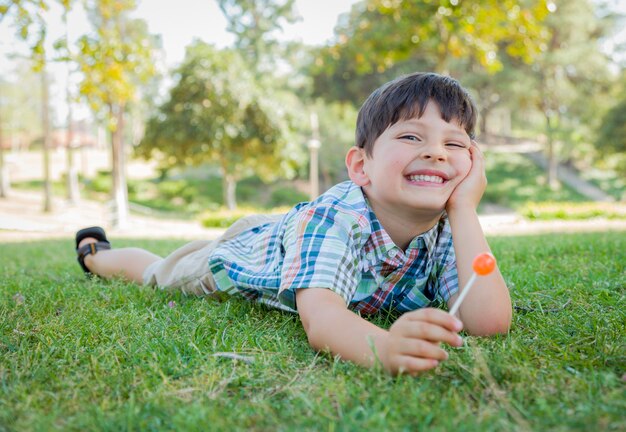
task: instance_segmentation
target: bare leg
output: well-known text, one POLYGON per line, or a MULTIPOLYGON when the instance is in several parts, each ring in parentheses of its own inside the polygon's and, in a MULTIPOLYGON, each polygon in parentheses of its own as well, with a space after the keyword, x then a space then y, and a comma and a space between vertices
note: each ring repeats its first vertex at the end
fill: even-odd
MULTIPOLYGON (((143 283, 143 274, 145 269, 152 263, 161 259, 161 257, 143 249, 137 248, 123 248, 99 251, 94 255, 90 254, 85 257, 84 262, 91 272, 99 276, 109 279, 115 277, 120 277, 126 280, 139 283, 143 283)), ((88 237, 79 242, 79 247, 85 244, 96 242, 96 238, 88 237)))

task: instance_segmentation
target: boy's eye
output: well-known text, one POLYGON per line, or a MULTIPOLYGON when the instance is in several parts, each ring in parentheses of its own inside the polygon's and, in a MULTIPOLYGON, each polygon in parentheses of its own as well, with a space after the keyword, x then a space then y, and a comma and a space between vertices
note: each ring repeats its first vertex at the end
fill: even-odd
POLYGON ((401 136, 400 139, 404 139, 414 141, 421 141, 421 138, 417 136, 413 135, 403 135, 405 136, 401 136))
POLYGON ((449 142, 450 143, 446 143, 447 148, 448 147, 459 148, 465 149, 467 147, 463 144, 459 143, 449 142))

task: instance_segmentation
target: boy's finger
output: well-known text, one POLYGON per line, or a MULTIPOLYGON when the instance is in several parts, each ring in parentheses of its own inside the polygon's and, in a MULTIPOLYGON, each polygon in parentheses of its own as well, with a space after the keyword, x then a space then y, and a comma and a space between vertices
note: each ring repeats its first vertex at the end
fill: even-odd
POLYGON ((444 342, 451 346, 462 346, 462 339, 456 333, 438 325, 425 322, 415 323, 417 322, 410 322, 403 330, 403 336, 409 338, 434 342, 444 342))
POLYGON ((418 358, 410 356, 401 356, 398 360, 398 371, 402 374, 415 375, 421 372, 426 371, 432 369, 438 365, 439 361, 432 359, 418 358))
POLYGON ((482 160, 483 154, 478 145, 475 141, 472 141, 472 145, 470 148, 470 152, 472 156, 472 160, 474 160, 474 162, 477 158, 481 158, 482 160))
POLYGON ((421 321, 428 322, 432 324, 438 325, 452 331, 459 331, 463 328, 462 322, 448 313, 442 310, 433 308, 425 308, 405 314, 408 320, 413 321, 421 321))
POLYGON ((403 340, 399 348, 399 354, 404 355, 408 355, 413 357, 434 359, 440 361, 448 359, 448 353, 440 347, 438 343, 435 343, 424 340, 407 338, 403 340))

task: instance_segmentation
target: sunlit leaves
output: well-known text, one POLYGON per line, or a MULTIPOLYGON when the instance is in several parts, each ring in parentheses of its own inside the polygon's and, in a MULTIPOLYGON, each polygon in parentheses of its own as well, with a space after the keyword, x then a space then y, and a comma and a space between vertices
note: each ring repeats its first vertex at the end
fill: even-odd
POLYGON ((392 69, 402 68, 405 63, 441 73, 450 73, 453 61, 463 59, 478 63, 486 73, 492 74, 502 69, 502 56, 506 55, 518 58, 524 62, 530 62, 540 51, 549 36, 543 23, 549 13, 545 0, 483 0, 469 1, 437 0, 427 1, 367 0, 354 5, 350 15, 341 20, 336 30, 336 43, 320 50, 312 70, 317 88, 340 86, 348 87, 345 96, 352 97, 350 90, 356 78, 376 81, 375 75, 385 74, 392 69), (339 84, 332 82, 339 79, 339 84))
POLYGON ((171 89, 169 101, 161 106, 158 113, 147 124, 145 136, 137 150, 143 156, 157 159, 164 166, 208 163, 216 163, 222 168, 224 175, 241 178, 254 172, 268 179, 284 173, 284 163, 290 159, 284 150, 288 148, 289 116, 285 109, 272 99, 264 96, 253 75, 237 52, 228 50, 219 51, 209 45, 199 42, 188 48, 186 59, 176 72, 179 82, 171 89))
MULTIPOLYGON (((88 2, 88 8, 96 31, 94 36, 86 35, 78 40, 78 58, 79 68, 84 77, 80 85, 80 91, 87 99, 94 112, 101 113, 108 111, 112 105, 123 107, 137 99, 137 86, 145 82, 155 74, 154 46, 144 21, 129 19, 128 12, 134 8, 134 1, 100 0, 88 2)), ((113 129, 115 125, 109 118, 109 127, 113 129)))
POLYGON ((293 23, 299 18, 294 8, 294 0, 217 0, 218 4, 228 23, 227 30, 235 35, 235 45, 246 62, 260 74, 261 71, 271 71, 276 62, 277 34, 285 24, 293 23))

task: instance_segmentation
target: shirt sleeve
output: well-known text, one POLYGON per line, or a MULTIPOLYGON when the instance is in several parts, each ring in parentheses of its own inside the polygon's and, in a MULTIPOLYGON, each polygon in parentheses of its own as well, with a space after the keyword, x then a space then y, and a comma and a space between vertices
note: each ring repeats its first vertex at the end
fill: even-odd
POLYGON ((445 217, 440 223, 440 228, 433 256, 433 266, 431 272, 431 280, 434 282, 430 289, 430 298, 443 300, 446 304, 451 296, 458 292, 458 277, 456 257, 453 244, 453 240, 451 228, 448 221, 445 217))
POLYGON ((442 258, 441 274, 438 279, 437 286, 436 296, 443 299, 447 303, 451 296, 455 294, 459 290, 458 283, 458 276, 455 253, 451 240, 450 245, 445 251, 442 258))
POLYGON ((281 275, 281 283, 279 291, 279 301, 289 307, 296 310, 295 293, 297 289, 310 288, 327 288, 338 294, 349 304, 357 289, 359 280, 358 265, 358 255, 355 245, 355 236, 358 232, 358 223, 352 223, 347 215, 339 213, 333 206, 318 206, 306 210, 295 216, 291 226, 286 232, 283 241, 285 255, 281 275))

